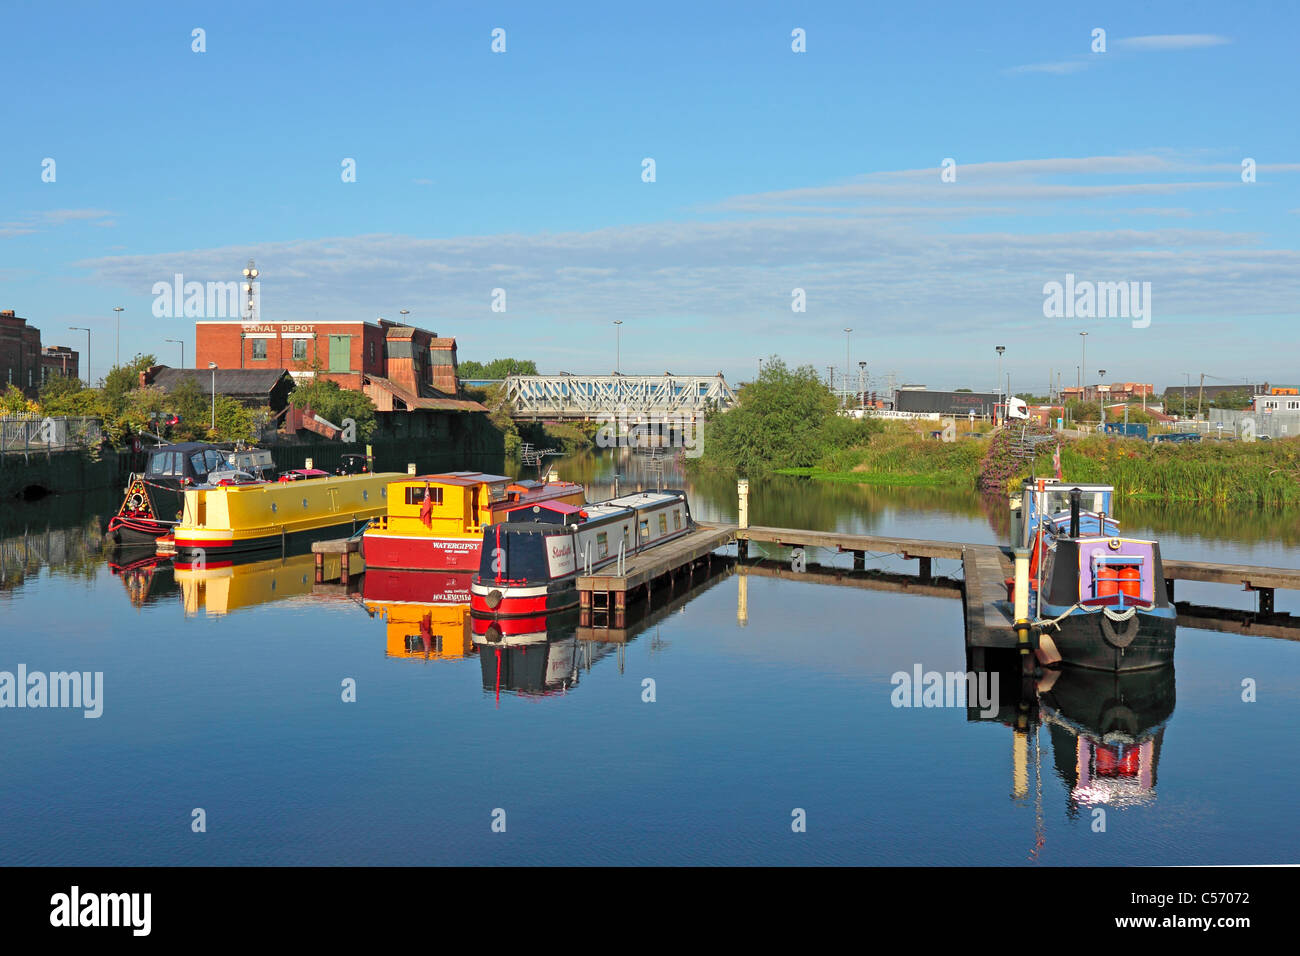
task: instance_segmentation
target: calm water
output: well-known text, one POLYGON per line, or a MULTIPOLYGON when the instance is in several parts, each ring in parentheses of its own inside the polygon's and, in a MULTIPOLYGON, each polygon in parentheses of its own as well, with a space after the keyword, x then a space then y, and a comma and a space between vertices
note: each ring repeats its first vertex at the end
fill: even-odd
MULTIPOLYGON (((222 574, 111 566, 95 542, 116 496, 0 504, 0 670, 104 672, 103 716, 85 720, 80 710, 0 709, 0 864, 710 863, 1041 864, 1295 862, 1296 725, 1300 722, 1300 643, 1179 628, 1175 672, 1128 682, 1061 680, 1024 696, 1008 676, 996 717, 970 720, 964 707, 894 708, 894 672, 965 670, 961 601, 740 574, 724 561, 694 590, 667 595, 623 634, 594 635, 563 619, 525 648, 477 651, 459 609, 395 603, 377 578, 360 595, 313 595, 310 558, 268 562, 222 574), (1257 702, 1241 701, 1244 678, 1257 680, 1257 702), (806 811, 807 832, 791 832, 794 808, 806 811), (207 832, 191 832, 193 809, 205 810, 207 832), (342 702, 341 683, 355 680, 356 703, 342 702), (1134 746, 1116 747, 1106 734, 1121 730, 1134 746), (1105 832, 1094 832, 1095 808, 1106 808, 1105 832), (506 832, 491 830, 496 809, 505 810, 506 832), (644 679, 654 680, 655 702, 643 702, 644 679)), ((750 503, 753 522, 994 543, 1006 532, 1000 507, 963 494, 788 482, 756 483, 750 503)), ((1239 515, 1183 509, 1124 507, 1125 527, 1158 535, 1168 556, 1296 566, 1297 514, 1239 515)), ((734 485, 722 480, 691 487, 697 517, 735 519, 734 485)), ((561 462, 563 477, 589 482, 593 498, 608 492, 615 461, 611 458, 561 462)), ((1180 583, 1179 598, 1253 608, 1253 594, 1180 583)), ((1278 592, 1278 609, 1300 613, 1294 594, 1278 592)), ((910 570, 899 558, 878 558, 868 567, 910 570)), ((623 487, 636 484, 635 462, 622 463, 623 487)), ((936 574, 959 576, 957 562, 937 562, 936 574)), ((848 568, 850 556, 821 555, 824 562, 848 568)))

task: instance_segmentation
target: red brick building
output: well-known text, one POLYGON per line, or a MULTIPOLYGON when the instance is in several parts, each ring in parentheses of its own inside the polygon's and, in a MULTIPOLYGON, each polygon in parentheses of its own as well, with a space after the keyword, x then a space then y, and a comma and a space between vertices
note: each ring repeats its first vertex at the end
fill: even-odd
MULTIPOLYGON (((287 369, 295 378, 311 374, 313 368, 343 387, 366 392, 381 411, 441 408, 460 394, 455 338, 437 337, 437 333, 381 319, 376 323, 363 321, 327 322, 280 321, 249 323, 233 320, 213 320, 196 322, 196 368, 205 369, 211 361, 222 369, 287 369)), ((476 403, 455 402, 466 410, 484 410, 476 403)))
POLYGON ((78 378, 80 374, 79 365, 79 353, 75 350, 65 346, 49 346, 43 348, 41 354, 41 364, 42 368, 41 381, 46 381, 51 378, 60 377, 78 378))
POLYGON ((16 316, 14 310, 0 311, 0 391, 6 390, 10 384, 16 386, 32 399, 37 395, 42 379, 41 342, 39 329, 27 325, 27 320, 16 316))

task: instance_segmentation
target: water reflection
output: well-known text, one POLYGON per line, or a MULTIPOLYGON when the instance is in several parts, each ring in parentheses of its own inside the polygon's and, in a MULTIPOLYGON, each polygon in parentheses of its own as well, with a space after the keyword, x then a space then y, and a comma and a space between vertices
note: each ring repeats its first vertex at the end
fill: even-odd
POLYGON ((471 573, 371 570, 364 577, 361 591, 365 609, 372 617, 379 617, 386 624, 386 652, 389 657, 430 661, 459 660, 476 653, 470 625, 469 584, 471 573))
POLYGON ((503 691, 530 697, 564 694, 577 685, 579 679, 576 628, 579 613, 575 610, 532 617, 491 619, 472 618, 473 639, 479 651, 484 689, 493 692, 498 699, 503 691))
POLYGON ((1034 676, 1021 676, 1018 663, 1009 655, 987 674, 996 674, 1000 694, 996 716, 983 716, 977 707, 967 706, 967 720, 988 719, 1012 728, 1013 768, 1011 792, 1013 799, 1041 801, 1044 736, 1051 751, 1049 768, 1065 786, 1067 815, 1077 818, 1081 809, 1094 806, 1121 807, 1148 805, 1156 801, 1159 763, 1166 728, 1175 710, 1175 670, 1173 665, 1141 671, 1107 672, 1068 667, 1034 676))
MULTIPOLYGON (((315 578, 315 556, 310 553, 216 567, 175 567, 174 575, 182 593, 183 605, 187 616, 203 611, 209 616, 222 615, 262 604, 312 594, 315 578)), ((327 579, 339 577, 342 555, 325 555, 327 579)), ((359 555, 349 555, 351 572, 359 573, 363 565, 359 555)))
POLYGON ((137 608, 152 606, 174 595, 178 590, 171 559, 157 555, 155 544, 145 546, 117 547, 110 554, 108 565, 111 573, 121 579, 132 605, 137 608))

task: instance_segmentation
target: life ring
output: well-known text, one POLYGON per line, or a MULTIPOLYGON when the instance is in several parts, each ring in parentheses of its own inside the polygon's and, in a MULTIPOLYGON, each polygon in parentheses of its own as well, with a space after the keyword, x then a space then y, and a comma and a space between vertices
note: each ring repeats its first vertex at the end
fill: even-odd
POLYGON ((134 454, 139 454, 143 451, 143 446, 139 436, 133 436, 132 441, 132 450, 134 454))
POLYGON ((1126 618, 1116 615, 1125 624, 1123 632, 1117 630, 1116 623, 1109 614, 1103 614, 1101 618, 1102 635, 1107 644, 1121 650, 1130 646, 1140 630, 1140 621, 1135 614, 1131 614, 1126 618))

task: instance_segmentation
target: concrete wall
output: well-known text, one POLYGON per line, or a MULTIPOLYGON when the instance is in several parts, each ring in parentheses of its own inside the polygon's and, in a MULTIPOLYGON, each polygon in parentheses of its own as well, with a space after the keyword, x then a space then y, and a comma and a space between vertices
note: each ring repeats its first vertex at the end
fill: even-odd
POLYGON ((133 464, 131 454, 104 451, 96 461, 85 450, 63 452, 11 453, 0 455, 0 508, 5 508, 5 500, 35 489, 48 493, 59 493, 107 488, 124 488, 133 464))

